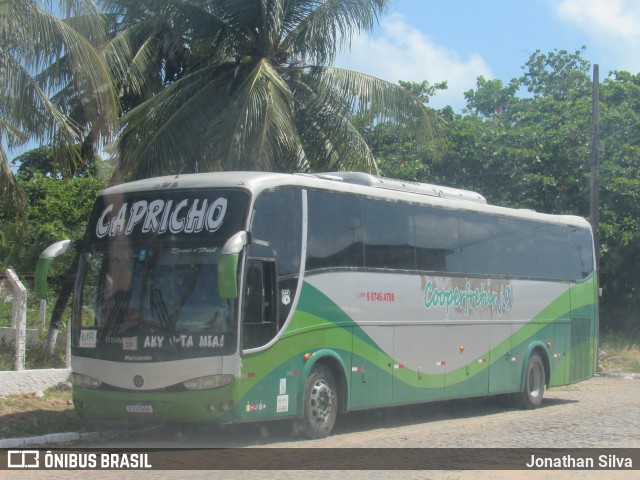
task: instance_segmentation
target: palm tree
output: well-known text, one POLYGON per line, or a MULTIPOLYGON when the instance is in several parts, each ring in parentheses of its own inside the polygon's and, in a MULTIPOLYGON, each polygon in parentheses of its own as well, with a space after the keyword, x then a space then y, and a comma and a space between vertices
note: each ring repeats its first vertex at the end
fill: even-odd
MULTIPOLYGON (((54 145, 59 152, 81 151, 67 148, 82 141, 99 144, 103 136, 107 135, 117 116, 117 100, 105 62, 94 46, 104 41, 105 23, 91 0, 61 0, 55 8, 50 1, 24 0, 0 0, 0 203, 13 210, 24 205, 25 200, 9 167, 6 147, 15 148, 32 141, 54 145)), ((65 155, 66 160, 73 161, 78 159, 65 155)))
POLYGON ((104 0, 105 9, 117 22, 118 35, 105 47, 105 56, 122 92, 138 104, 123 116, 119 138, 121 176, 131 178, 142 178, 165 173, 251 169, 275 171, 324 171, 348 168, 377 172, 376 163, 367 144, 352 123, 353 117, 366 111, 377 119, 417 128, 423 138, 430 124, 429 113, 420 100, 401 87, 364 74, 331 66, 338 51, 347 46, 355 33, 370 31, 390 1, 382 0, 104 0))
MULTIPOLYGON (((5 146, 12 148, 26 144, 30 141, 51 144, 58 153, 57 157, 60 162, 81 162, 83 153, 90 156, 94 146, 101 143, 103 136, 108 136, 117 117, 118 103, 109 73, 100 53, 94 46, 105 42, 106 24, 91 0, 60 0, 55 8, 50 1, 24 0, 0 0, 0 204, 2 212, 23 212, 26 199, 10 169, 5 146), (84 148, 76 148, 78 143, 84 148)), ((55 344, 62 311, 70 295, 63 292, 57 301, 63 308, 57 308, 51 321, 45 346, 46 353, 51 354, 55 344)))

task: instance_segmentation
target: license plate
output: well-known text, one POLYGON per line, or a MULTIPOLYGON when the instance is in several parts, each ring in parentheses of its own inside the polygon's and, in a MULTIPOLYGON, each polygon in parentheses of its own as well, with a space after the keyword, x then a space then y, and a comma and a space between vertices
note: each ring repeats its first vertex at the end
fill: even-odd
POLYGON ((153 413, 153 409, 152 404, 148 403, 137 402, 135 403, 126 403, 126 411, 129 413, 153 413))

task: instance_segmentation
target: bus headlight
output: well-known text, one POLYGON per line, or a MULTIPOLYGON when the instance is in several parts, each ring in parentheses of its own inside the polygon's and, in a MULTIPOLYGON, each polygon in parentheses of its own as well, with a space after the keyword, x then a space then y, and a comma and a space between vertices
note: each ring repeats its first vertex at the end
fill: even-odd
POLYGON ((234 380, 234 375, 224 374, 222 375, 216 375, 201 377, 183 382, 184 387, 189 390, 199 390, 206 389, 217 388, 225 386, 229 384, 234 380))
POLYGON ((80 387, 87 388, 91 388, 96 389, 100 387, 102 383, 101 381, 92 377, 76 373, 73 373, 72 377, 72 381, 73 385, 80 387))

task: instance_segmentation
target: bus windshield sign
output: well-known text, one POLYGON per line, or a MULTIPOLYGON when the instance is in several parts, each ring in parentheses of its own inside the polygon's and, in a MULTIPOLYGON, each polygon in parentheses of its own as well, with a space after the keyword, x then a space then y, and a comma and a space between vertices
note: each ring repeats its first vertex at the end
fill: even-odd
POLYGON ((118 195, 100 197, 95 205, 88 233, 91 243, 100 244, 117 238, 142 239, 169 237, 182 237, 186 239, 195 239, 205 237, 209 241, 216 239, 215 244, 220 245, 235 232, 243 228, 249 196, 240 191, 216 190, 200 190, 198 191, 176 191, 169 194, 163 192, 162 198, 155 192, 144 192, 126 196, 118 195))

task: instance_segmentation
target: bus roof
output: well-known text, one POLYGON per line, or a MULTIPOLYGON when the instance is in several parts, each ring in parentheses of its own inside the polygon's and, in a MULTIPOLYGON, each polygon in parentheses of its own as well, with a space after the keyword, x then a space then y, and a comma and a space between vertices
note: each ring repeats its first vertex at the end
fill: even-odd
POLYGON ((291 174, 264 172, 242 172, 219 172, 163 176, 129 182, 104 189, 103 195, 116 195, 136 192, 179 189, 238 188, 247 190, 256 195, 264 190, 286 185, 291 185, 347 193, 354 193, 382 199, 427 204, 435 207, 475 211, 516 218, 526 219, 550 223, 559 223, 584 228, 590 228, 589 223, 583 218, 578 216, 545 214, 525 209, 515 209, 487 204, 486 198, 477 192, 422 183, 386 178, 359 172, 333 172, 313 174, 291 174))

